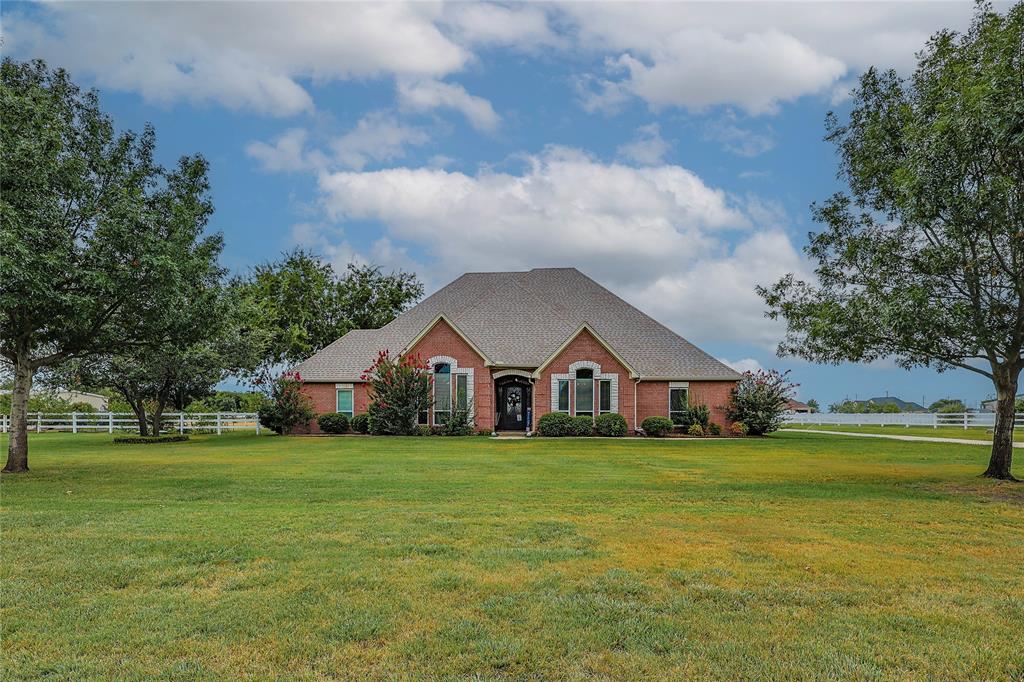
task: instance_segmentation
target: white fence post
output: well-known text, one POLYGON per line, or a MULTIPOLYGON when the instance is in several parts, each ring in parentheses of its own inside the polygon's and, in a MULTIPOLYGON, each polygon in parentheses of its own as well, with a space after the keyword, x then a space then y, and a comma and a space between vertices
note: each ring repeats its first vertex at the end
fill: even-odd
POLYGON ((113 412, 108 412, 108 433, 112 434, 114 430, 114 421, 113 412))
POLYGON ((77 416, 77 412, 71 412, 72 420, 72 433, 78 433, 77 416))
POLYGON ((934 413, 932 416, 933 425, 933 429, 937 429, 938 427, 938 414, 934 413))
POLYGON ((216 429, 217 435, 221 435, 222 434, 221 423, 221 415, 219 411, 217 414, 216 412, 216 429))
POLYGON ((41 413, 37 413, 36 422, 36 431, 37 433, 41 433, 42 420, 41 413))
POLYGON ((964 413, 963 416, 963 429, 966 430, 968 429, 968 413, 964 413))
POLYGON ((255 420, 256 428, 256 435, 260 435, 260 427, 261 429, 260 421, 258 413, 257 412, 255 420))
POLYGON ((184 434, 184 413, 179 413, 179 434, 184 434))

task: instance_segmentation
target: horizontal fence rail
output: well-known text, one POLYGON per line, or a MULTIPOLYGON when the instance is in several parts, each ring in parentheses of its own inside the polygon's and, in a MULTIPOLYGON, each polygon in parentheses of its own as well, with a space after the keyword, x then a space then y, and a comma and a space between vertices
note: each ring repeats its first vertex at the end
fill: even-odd
MULTIPOLYGON (((935 428, 943 427, 976 428, 995 428, 995 414, 990 412, 975 412, 973 413, 864 413, 860 414, 842 413, 803 413, 787 414, 785 418, 787 423, 812 425, 887 426, 907 427, 914 426, 923 426, 935 428)), ((1015 420, 1015 428, 1020 429, 1024 428, 1024 414, 1017 414, 1015 420)))
MULTIPOLYGON (((38 432, 48 431, 87 432, 117 432, 138 430, 138 418, 132 413, 98 412, 91 413, 70 412, 66 413, 28 413, 28 430, 38 432)), ((257 413, 185 413, 176 412, 161 414, 161 431, 182 433, 191 432, 200 432, 221 434, 226 431, 253 430, 259 435, 261 427, 257 413)), ((11 427, 11 416, 0 414, 0 433, 8 433, 11 427)), ((148 420, 152 423, 152 417, 148 414, 148 420)))

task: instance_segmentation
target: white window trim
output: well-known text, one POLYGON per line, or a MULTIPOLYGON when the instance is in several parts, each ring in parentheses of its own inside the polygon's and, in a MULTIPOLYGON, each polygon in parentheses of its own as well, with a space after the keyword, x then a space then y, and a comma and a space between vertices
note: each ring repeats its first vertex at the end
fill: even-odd
POLYGON ((599 406, 599 387, 597 381, 606 380, 610 382, 611 400, 611 408, 609 413, 619 413, 619 373, 602 373, 600 364, 593 361, 582 360, 569 364, 569 374, 551 374, 551 412, 558 412, 558 380, 566 380, 570 381, 570 392, 571 398, 569 414, 576 415, 575 394, 575 374, 578 369, 593 369, 595 385, 595 407, 594 416, 601 413, 595 409, 599 406))
MULTIPOLYGON (((456 359, 450 356, 439 355, 429 358, 427 362, 430 374, 434 373, 433 367, 439 364, 448 364, 450 368, 450 374, 455 375, 459 374, 467 376, 467 406, 470 423, 475 424, 475 391, 474 368, 470 367, 460 368, 456 359)), ((451 410, 456 409, 456 381, 452 380, 451 388, 451 410)), ((436 421, 433 417, 433 409, 431 408, 431 420, 436 426, 436 421)))
POLYGON ((338 392, 345 390, 352 392, 352 407, 351 414, 344 413, 351 417, 355 415, 354 384, 350 383, 338 383, 334 385, 336 390, 335 397, 335 404, 336 412, 340 412, 338 409, 338 392))
POLYGON ((686 391, 686 406, 689 407, 689 382, 669 382, 669 388, 667 397, 668 407, 668 415, 671 420, 673 410, 672 407, 672 401, 671 397, 673 389, 682 389, 686 391))

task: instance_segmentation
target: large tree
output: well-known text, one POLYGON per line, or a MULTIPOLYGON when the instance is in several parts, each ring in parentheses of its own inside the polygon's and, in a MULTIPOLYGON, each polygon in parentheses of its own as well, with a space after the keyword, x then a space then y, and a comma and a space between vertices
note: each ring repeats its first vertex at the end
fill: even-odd
POLYGON ((154 163, 154 131, 116 133, 111 119, 100 110, 97 92, 78 89, 63 70, 50 70, 42 61, 20 62, 5 58, 0 67, 0 145, 0 273, 0 355, 13 369, 12 428, 5 472, 28 471, 26 405, 35 372, 67 361, 119 348, 150 344, 166 332, 159 326, 168 311, 187 305, 192 282, 206 271, 210 255, 220 249, 220 236, 202 236, 212 208, 208 197, 207 164, 201 157, 184 157, 171 172, 154 163))
POLYGON ((1011 480, 1014 399, 1024 362, 1024 3, 1018 2, 1003 16, 980 4, 968 32, 940 31, 918 56, 918 66, 910 78, 872 69, 860 77, 848 123, 829 113, 827 138, 836 145, 840 158, 839 175, 850 188, 813 207, 814 217, 825 229, 811 236, 806 252, 816 263, 817 282, 804 282, 790 274, 770 288, 759 288, 772 317, 785 317, 789 329, 779 351, 823 362, 862 361, 892 356, 902 367, 929 366, 942 370, 958 368, 985 376, 993 382, 998 402, 991 458, 984 476, 1011 480))
POLYGON ((233 292, 222 287, 219 281, 220 270, 212 261, 207 280, 194 284, 188 307, 168 311, 164 337, 150 344, 127 346, 66 364, 61 374, 63 385, 113 388, 125 401, 136 415, 140 435, 159 434, 165 409, 170 406, 180 410, 195 399, 211 395, 216 384, 230 376, 252 372, 264 357, 266 341, 261 329, 253 323, 253 311, 233 292))
POLYGON ((236 282, 236 286, 261 309, 263 321, 272 336, 265 363, 270 366, 300 362, 351 330, 379 328, 392 320, 423 294, 423 288, 414 274, 402 272, 384 273, 378 266, 349 264, 344 274, 339 277, 331 265, 309 252, 297 249, 283 255, 279 261, 258 265, 248 278, 236 282))

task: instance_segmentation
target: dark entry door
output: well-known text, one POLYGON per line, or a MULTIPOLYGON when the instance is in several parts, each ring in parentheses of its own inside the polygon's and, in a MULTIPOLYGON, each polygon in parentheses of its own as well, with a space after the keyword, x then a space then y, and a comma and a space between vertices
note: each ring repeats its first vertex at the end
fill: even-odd
POLYGON ((526 412, 530 404, 528 385, 524 385, 517 383, 507 383, 499 387, 499 404, 497 430, 526 430, 526 412))

